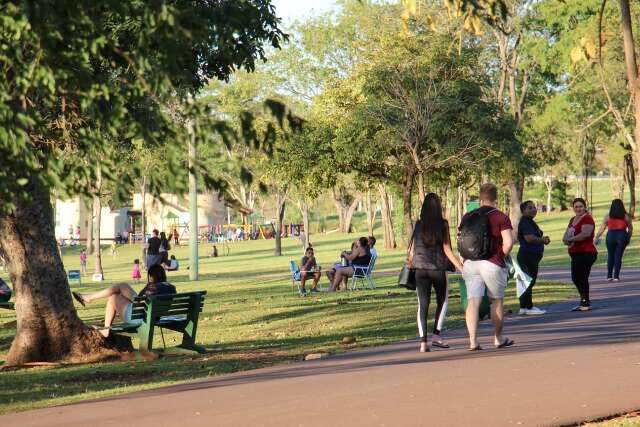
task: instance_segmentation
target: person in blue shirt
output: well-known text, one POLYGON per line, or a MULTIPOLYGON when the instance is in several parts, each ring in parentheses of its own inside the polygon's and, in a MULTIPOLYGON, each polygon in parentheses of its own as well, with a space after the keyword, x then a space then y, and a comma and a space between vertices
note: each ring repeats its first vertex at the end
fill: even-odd
POLYGON ((532 289, 536 282, 539 265, 544 253, 544 246, 550 243, 549 237, 544 235, 542 231, 534 220, 537 213, 536 205, 530 200, 522 203, 520 207, 523 216, 519 222, 517 235, 520 246, 517 256, 518 263, 523 271, 532 278, 531 284, 527 289, 520 297, 520 315, 539 315, 544 314, 547 312, 538 308, 533 305, 532 296, 532 289))
POLYGON ((305 283, 308 278, 313 279, 313 285, 310 291, 313 292, 319 292, 317 288, 319 281, 321 277, 320 267, 317 262, 315 257, 313 247, 308 247, 305 252, 305 257, 304 255, 301 261, 301 270, 300 268, 301 276, 300 293, 302 296, 306 295, 305 283))

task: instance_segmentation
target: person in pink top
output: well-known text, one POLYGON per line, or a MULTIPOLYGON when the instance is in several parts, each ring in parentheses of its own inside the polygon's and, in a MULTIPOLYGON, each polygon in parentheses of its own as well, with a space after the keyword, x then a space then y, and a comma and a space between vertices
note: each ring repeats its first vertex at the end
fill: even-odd
POLYGON ((85 249, 82 249, 80 253, 80 268, 81 274, 84 276, 86 274, 87 262, 87 254, 85 249))
POLYGON ((141 277, 140 264, 139 259, 135 259, 134 262, 132 272, 132 279, 137 283, 140 281, 141 277))
POLYGON ((595 244, 598 245, 602 234, 607 228, 606 244, 608 252, 607 273, 607 281, 619 281, 623 255, 627 245, 629 244, 633 231, 632 219, 627 213, 622 200, 614 199, 611 204, 609 214, 605 216, 603 221, 596 235, 595 244))
POLYGON ((580 295, 580 304, 572 309, 572 311, 589 311, 591 307, 589 295, 589 278, 591 269, 597 258, 597 252, 594 242, 595 224, 592 216, 588 213, 586 201, 582 198, 576 198, 572 203, 575 215, 569 222, 563 238, 563 243, 568 246, 568 251, 571 258, 571 272, 572 280, 580 295))

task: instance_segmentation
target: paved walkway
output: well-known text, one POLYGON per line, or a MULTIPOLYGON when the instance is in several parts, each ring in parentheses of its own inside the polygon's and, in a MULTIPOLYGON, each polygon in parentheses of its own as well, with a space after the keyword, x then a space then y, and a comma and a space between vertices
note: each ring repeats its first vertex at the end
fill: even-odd
MULTIPOLYGON (((626 273, 624 283, 605 283, 601 269, 593 273, 593 312, 575 313, 569 311, 576 301, 569 301, 550 306, 548 315, 536 317, 508 317, 505 332, 517 342, 512 348, 493 350, 490 324, 484 321, 480 332, 485 351, 468 353, 465 331, 460 329, 447 332, 452 349, 420 354, 415 340, 336 356, 325 360, 298 363, 227 375, 208 380, 94 401, 0 417, 1 426, 176 426, 464 426, 563 425, 640 409, 640 270, 626 273)), ((546 270, 541 279, 563 279, 564 272, 546 270)))

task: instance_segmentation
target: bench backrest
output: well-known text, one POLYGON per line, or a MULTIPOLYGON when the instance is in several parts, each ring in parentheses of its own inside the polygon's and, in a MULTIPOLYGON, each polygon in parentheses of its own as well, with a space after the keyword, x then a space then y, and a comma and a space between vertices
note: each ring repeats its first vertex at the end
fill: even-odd
POLYGON ((141 320, 144 322, 157 322, 161 317, 174 316, 185 316, 187 320, 193 319, 202 311, 206 291, 196 291, 198 292, 178 293, 174 294, 156 295, 149 297, 136 297, 133 303, 132 316, 132 320, 141 320))

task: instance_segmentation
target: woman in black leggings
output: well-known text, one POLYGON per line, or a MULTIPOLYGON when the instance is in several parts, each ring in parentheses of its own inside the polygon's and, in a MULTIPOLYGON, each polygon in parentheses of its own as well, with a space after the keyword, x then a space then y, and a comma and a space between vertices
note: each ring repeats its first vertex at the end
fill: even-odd
POLYGON ((573 311, 590 311, 591 305, 589 293, 590 289, 589 280, 591 269, 597 258, 597 252, 594 242, 595 222, 587 210, 587 206, 585 200, 581 198, 576 198, 573 202, 573 207, 575 215, 569 222, 567 229, 563 238, 563 243, 568 246, 568 251, 571 258, 571 273, 572 279, 580 295, 580 304, 571 310, 573 311))
POLYGON ((415 226, 410 244, 409 261, 416 270, 416 287, 419 305, 417 316, 418 328, 421 340, 420 352, 430 351, 427 339, 427 324, 428 310, 432 286, 435 290, 437 305, 432 345, 436 347, 449 348, 441 339, 438 327, 438 321, 446 301, 447 287, 447 258, 460 272, 463 266, 453 253, 451 248, 448 222, 443 218, 440 198, 435 193, 429 193, 426 197, 422 206, 420 219, 415 226))

